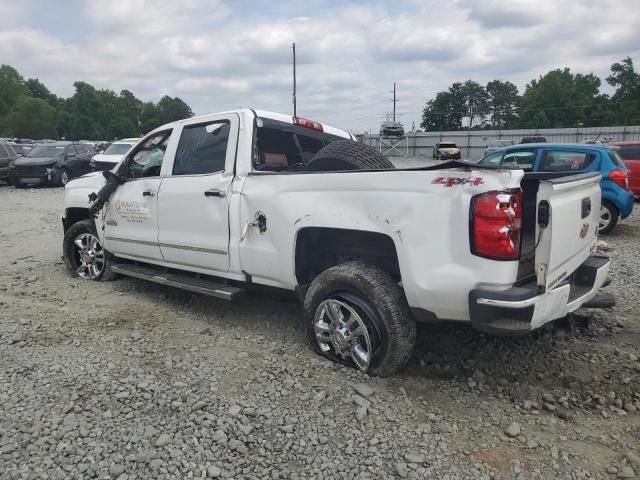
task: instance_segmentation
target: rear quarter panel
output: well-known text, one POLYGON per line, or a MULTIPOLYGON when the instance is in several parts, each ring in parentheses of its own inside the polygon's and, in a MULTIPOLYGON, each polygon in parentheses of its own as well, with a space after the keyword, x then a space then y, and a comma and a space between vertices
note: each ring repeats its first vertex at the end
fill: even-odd
POLYGON ((305 174, 260 174, 247 177, 242 188, 240 215, 242 225, 252 221, 257 211, 263 212, 267 218, 267 231, 261 234, 254 228, 249 229, 240 249, 240 267, 259 283, 290 289, 297 285, 295 274, 295 246, 298 233, 306 227, 324 227, 372 231, 390 236, 396 248, 405 292, 410 306, 427 309, 443 319, 468 320, 468 294, 471 289, 479 287, 503 289, 512 285, 517 276, 518 262, 500 262, 471 255, 469 239, 469 211, 471 197, 482 192, 519 187, 522 171, 492 171, 482 170, 467 172, 449 171, 402 171, 352 172, 305 174), (481 178, 483 183, 447 186, 436 179, 443 178, 481 178))

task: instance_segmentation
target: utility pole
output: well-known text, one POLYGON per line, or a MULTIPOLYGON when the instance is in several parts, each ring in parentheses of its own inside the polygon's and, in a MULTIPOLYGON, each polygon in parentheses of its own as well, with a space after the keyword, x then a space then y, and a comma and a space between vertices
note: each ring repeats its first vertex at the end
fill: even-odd
POLYGON ((396 102, 397 104, 396 95, 396 84, 394 81, 393 94, 393 120, 395 123, 396 119, 396 102))
POLYGON ((292 45, 293 55, 293 116, 296 117, 297 115, 297 111, 296 88, 296 50, 295 43, 294 41, 292 45))

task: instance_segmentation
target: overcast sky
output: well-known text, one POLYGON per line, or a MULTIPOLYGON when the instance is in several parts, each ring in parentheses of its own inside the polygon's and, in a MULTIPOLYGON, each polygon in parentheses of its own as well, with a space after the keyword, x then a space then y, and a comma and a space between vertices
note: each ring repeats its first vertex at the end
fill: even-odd
POLYGON ((454 82, 470 78, 483 83, 496 78, 513 81, 522 90, 528 81, 555 68, 566 66, 577 72, 594 72, 604 80, 611 64, 629 55, 640 65, 640 0, 400 0, 344 2, 331 0, 0 0, 0 62, 12 65, 26 77, 38 77, 57 95, 72 96, 74 80, 84 80, 99 88, 128 89, 141 99, 157 101, 163 94, 182 97, 198 115, 243 106, 291 113, 291 42, 296 41, 298 60, 298 114, 353 131, 376 130, 392 107, 390 92, 397 81, 400 118, 408 129, 418 120, 425 101, 454 82))

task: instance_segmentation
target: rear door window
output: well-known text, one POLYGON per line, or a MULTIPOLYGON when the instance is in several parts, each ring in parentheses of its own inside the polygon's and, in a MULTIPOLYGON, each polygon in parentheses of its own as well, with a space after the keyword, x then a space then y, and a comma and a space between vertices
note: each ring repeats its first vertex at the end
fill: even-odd
POLYGON ((540 171, 549 172, 561 172, 582 170, 587 168, 596 160, 597 156, 595 153, 556 150, 545 150, 542 155, 540 171))
POLYGON ((531 171, 535 160, 537 151, 535 150, 515 150, 517 151, 506 152, 502 160, 502 166, 507 168, 520 169, 527 171, 531 171))
POLYGON ((0 158, 5 158, 9 157, 9 154, 3 143, 0 143, 0 158))
POLYGON ((207 174, 224 171, 230 128, 229 122, 216 122, 205 124, 184 126, 173 164, 173 175, 186 175, 207 174))

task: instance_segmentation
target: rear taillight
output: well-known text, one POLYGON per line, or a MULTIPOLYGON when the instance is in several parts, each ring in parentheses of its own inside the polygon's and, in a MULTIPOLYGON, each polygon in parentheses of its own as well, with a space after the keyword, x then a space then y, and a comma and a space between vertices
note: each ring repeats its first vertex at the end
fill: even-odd
POLYGON ((323 125, 320 123, 310 120, 299 117, 293 117, 293 120, 294 124, 308 128, 314 129, 322 132, 323 130, 323 125))
POLYGON ((472 217, 471 247, 472 253, 476 255, 499 260, 515 260, 519 258, 520 250, 522 219, 522 192, 490 192, 473 197, 471 209, 472 217))
POLYGON ((618 170, 614 170, 609 172, 609 178, 615 183, 625 190, 629 190, 629 178, 628 171, 618 170))

